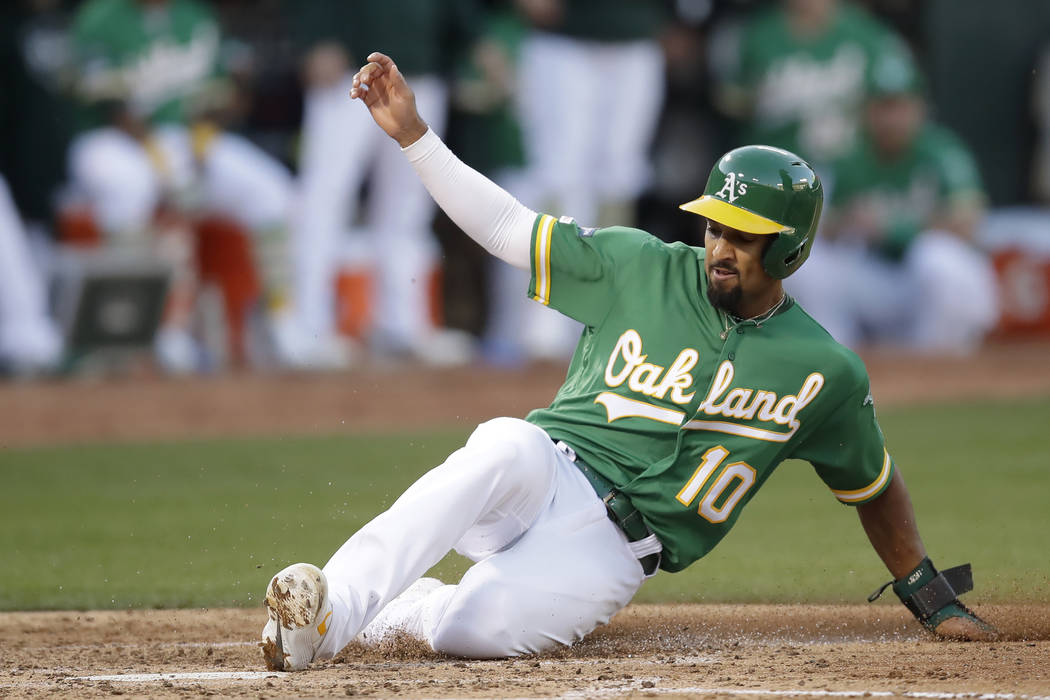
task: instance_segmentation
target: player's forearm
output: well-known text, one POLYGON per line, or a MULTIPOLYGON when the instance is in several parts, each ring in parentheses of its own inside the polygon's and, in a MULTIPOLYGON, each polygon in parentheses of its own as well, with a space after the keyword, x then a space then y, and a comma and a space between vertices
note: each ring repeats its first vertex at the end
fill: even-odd
POLYGON ((895 472, 890 484, 876 500, 856 507, 861 523, 873 547, 894 577, 899 579, 912 570, 925 556, 925 550, 918 532, 914 512, 907 489, 899 472, 895 472))
POLYGON ((494 183, 458 159, 432 130, 428 130, 421 139, 402 149, 424 185, 441 208, 464 232, 490 253, 516 267, 526 270, 530 268, 531 233, 536 214, 494 183))

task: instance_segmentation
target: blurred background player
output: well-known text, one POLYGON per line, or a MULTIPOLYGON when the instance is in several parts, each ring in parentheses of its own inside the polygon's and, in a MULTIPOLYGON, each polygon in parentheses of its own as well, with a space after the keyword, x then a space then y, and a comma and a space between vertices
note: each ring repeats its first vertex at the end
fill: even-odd
POLYGON ((54 369, 61 358, 62 342, 57 329, 48 315, 45 286, 42 273, 30 252, 28 239, 4 178, 0 172, 0 371, 18 375, 33 374, 54 369))
POLYGON ((441 255, 430 227, 436 208, 395 145, 375 130, 367 113, 348 99, 353 70, 371 45, 397 54, 422 112, 437 133, 443 133, 448 105, 447 75, 455 57, 470 48, 479 14, 472 0, 372 0, 350 3, 337 0, 286 3, 286 7, 305 50, 301 64, 305 90, 300 161, 301 199, 296 229, 297 298, 309 334, 327 344, 337 344, 335 281, 352 227, 363 259, 372 268, 376 302, 366 340, 379 355, 415 358, 443 365, 467 360, 471 350, 460 335, 437 330, 430 314, 432 279, 441 255), (367 183, 367 202, 359 195, 367 183))
POLYGON ((907 51, 882 55, 869 72, 863 136, 858 145, 836 163, 830 210, 806 270, 790 282, 789 290, 838 341, 854 347, 863 343, 893 344, 927 352, 966 353, 974 350, 998 318, 997 290, 992 265, 975 244, 974 235, 984 213, 985 199, 976 165, 965 145, 947 129, 927 120, 920 76, 907 51))
MULTIPOLYGON (((530 27, 521 47, 518 91, 520 116, 528 164, 528 190, 523 201, 539 209, 571 212, 583 226, 630 225, 635 219, 635 201, 650 181, 651 169, 649 150, 665 96, 664 58, 659 39, 671 18, 667 5, 659 2, 603 2, 599 0, 517 0, 517 6, 530 27)), ((580 324, 545 309, 524 310, 526 327, 523 334, 527 354, 534 358, 559 359, 569 356, 579 337, 580 324)))
POLYGON ((785 0, 749 15, 735 28, 724 30, 713 46, 711 62, 718 78, 717 106, 736 123, 735 143, 765 143, 803 154, 824 177, 827 163, 847 152, 855 143, 864 97, 865 77, 874 58, 889 50, 898 50, 902 40, 886 26, 852 2, 836 0, 785 0))
POLYGON ((72 116, 67 104, 55 97, 60 91, 61 71, 67 66, 65 4, 55 0, 21 0, 0 5, 0 371, 20 376, 49 371, 57 367, 62 351, 62 338, 49 315, 46 278, 46 262, 39 249, 52 215, 54 192, 64 178, 65 154, 72 128, 72 116))
MULTIPOLYGON (((898 30, 915 46, 930 75, 928 98, 939 120, 959 134, 978 160, 990 209, 976 233, 975 242, 996 255, 1003 311, 996 338, 1019 332, 1045 334, 1050 322, 1043 292, 1047 257, 1047 123, 1045 65, 1037 61, 1046 41, 1050 3, 1033 3, 1028 14, 990 13, 978 0, 936 0, 917 6, 889 0, 686 0, 624 4, 547 0, 489 0, 465 12, 466 25, 477 26, 477 12, 500 17, 486 22, 487 50, 467 51, 468 40, 442 46, 439 73, 468 52, 476 65, 461 73, 449 140, 466 159, 535 209, 561 207, 546 178, 537 177, 536 154, 556 160, 564 153, 530 145, 528 112, 549 118, 553 137, 569 135, 564 115, 544 109, 538 99, 516 111, 530 48, 562 44, 605 51, 630 43, 609 29, 631 13, 663 18, 655 31, 647 21, 626 22, 644 45, 659 34, 666 71, 647 85, 666 90, 653 156, 657 176, 647 184, 636 213, 643 228, 664 231, 668 238, 696 242, 693 222, 667 207, 701 185, 711 158, 745 138, 778 142, 816 161, 829 186, 831 169, 816 151, 837 152, 863 129, 857 94, 857 66, 896 48, 898 30), (978 41, 998 58, 990 63, 969 48, 978 41), (974 88, 984 97, 979 105, 971 99, 974 88)), ((67 199, 56 204, 56 187, 67 176, 66 151, 75 126, 105 126, 133 144, 138 172, 143 172, 141 144, 160 143, 171 122, 116 109, 125 101, 92 99, 94 119, 84 121, 68 99, 79 78, 111 60, 74 61, 71 18, 96 7, 121 6, 144 16, 142 33, 158 38, 166 15, 187 3, 104 3, 97 0, 16 0, 0 5, 0 163, 40 276, 49 274, 49 236, 66 243, 67 199)), ((330 26, 311 34, 309 16, 290 25, 289 14, 343 17, 333 22, 342 54, 352 51, 350 31, 365 31, 361 13, 375 12, 376 3, 254 3, 247 0, 196 0, 196 8, 221 18, 220 69, 191 84, 176 100, 186 107, 182 125, 220 114, 225 133, 235 128, 291 167, 296 164, 304 94, 327 73, 345 76, 343 61, 307 60, 309 83, 300 81, 302 59, 292 40, 297 32, 310 47, 322 44, 330 26), (228 97, 224 83, 233 82, 234 104, 217 109, 228 97)), ((168 326, 186 368, 199 367, 201 334, 188 332, 215 310, 206 225, 215 219, 202 184, 202 160, 164 156, 179 172, 129 179, 126 158, 108 159, 115 169, 90 172, 130 183, 110 190, 117 201, 142 202, 145 181, 158 183, 161 216, 151 216, 138 254, 157 257, 153 232, 164 227, 185 264, 197 239, 197 265, 184 264, 182 304, 174 304, 168 326), (197 178, 189 189, 171 185, 187 169, 197 178)), ((558 355, 558 331, 547 332, 522 313, 559 318, 516 294, 481 293, 483 256, 456 242, 454 226, 439 216, 435 223, 444 256, 443 311, 449 325, 484 334, 486 357, 502 364, 558 355)), ((367 229, 379 207, 379 155, 375 155, 339 216, 342 229, 367 229)), ((345 366, 348 348, 326 330, 297 333, 306 362, 285 362, 293 366, 345 366)), ((295 249, 315 262, 347 271, 343 241, 365 242, 364 262, 375 267, 374 236, 339 236, 331 256, 307 243, 295 249)), ((345 333, 346 289, 333 305, 331 279, 307 278, 304 287, 323 300, 316 315, 331 328, 333 306, 345 333)), ((185 77, 160 61, 138 64, 140 86, 166 84, 185 77)), ((268 298, 289 299, 288 269, 297 257, 274 255, 286 264, 268 298)), ((305 176, 308 150, 324 152, 325 141, 306 128, 302 157, 305 176)), ((549 105, 563 73, 541 76, 549 105)), ((404 18, 453 9, 407 5, 404 18)), ((633 109, 641 93, 618 98, 615 109, 633 109)), ((593 165, 585 184, 605 176, 608 163, 593 165)), ((495 273, 489 281, 513 290, 519 283, 495 273)), ((364 304, 379 325, 394 317, 364 304)), ((288 196, 257 196, 247 199, 269 205, 288 196)), ((570 346, 579 327, 569 326, 561 346, 570 346)), ((80 187, 82 203, 104 192, 80 187)), ((877 336, 862 323, 860 342, 877 336)), ((392 346, 376 331, 376 349, 392 346)), ((583 68, 587 85, 601 81, 583 68)), ((133 240, 106 231, 107 240, 133 240)), ((180 70, 200 68, 186 60, 180 70)))
MULTIPOLYGON (((477 41, 469 54, 461 56, 451 85, 448 141, 456 145, 464 162, 492 179, 524 201, 534 201, 527 174, 523 139, 516 109, 520 50, 527 28, 521 16, 509 1, 492 5, 484 9, 477 41)), ((506 366, 517 365, 528 357, 526 346, 530 336, 527 320, 534 306, 521 292, 528 280, 519 271, 495 257, 486 255, 469 239, 465 241, 453 223, 448 221, 455 234, 442 238, 442 244, 449 257, 457 256, 464 270, 454 270, 455 260, 447 259, 446 285, 460 283, 459 298, 470 296, 476 303, 472 315, 478 322, 464 324, 478 329, 484 359, 489 363, 506 366)), ((449 287, 449 303, 456 293, 449 287)), ((548 309, 538 308, 539 313, 550 313, 548 309)))
POLYGON ((274 360, 287 366, 309 365, 312 357, 293 315, 287 233, 293 187, 290 173, 279 162, 242 137, 222 130, 215 118, 220 115, 230 95, 220 67, 221 31, 208 6, 195 0, 88 0, 79 6, 72 31, 78 77, 75 88, 86 104, 84 119, 89 126, 73 143, 69 157, 72 198, 89 206, 108 246, 150 252, 164 257, 175 266, 176 276, 165 324, 157 337, 158 358, 167 369, 178 372, 198 370, 201 361, 198 343, 191 333, 195 289, 192 220, 204 212, 222 212, 251 234, 257 271, 262 279, 265 313, 274 360), (162 204, 172 216, 159 220, 155 217, 162 204))

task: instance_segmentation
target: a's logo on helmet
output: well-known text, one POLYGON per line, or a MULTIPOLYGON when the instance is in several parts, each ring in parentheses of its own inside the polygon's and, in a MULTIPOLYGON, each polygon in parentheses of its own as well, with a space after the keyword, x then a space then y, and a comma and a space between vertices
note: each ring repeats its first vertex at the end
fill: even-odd
POLYGON ((737 198, 746 194, 747 190, 747 183, 737 183, 737 173, 730 172, 722 187, 715 195, 732 203, 737 198))

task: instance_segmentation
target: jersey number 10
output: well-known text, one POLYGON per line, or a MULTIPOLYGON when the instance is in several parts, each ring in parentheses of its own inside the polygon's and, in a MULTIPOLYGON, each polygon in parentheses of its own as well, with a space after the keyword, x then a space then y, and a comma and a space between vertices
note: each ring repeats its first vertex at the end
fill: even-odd
POLYGON ((734 462, 718 470, 729 455, 729 450, 721 446, 716 446, 703 453, 703 460, 692 476, 679 492, 676 497, 679 502, 688 507, 707 484, 712 483, 700 500, 698 510, 699 515, 712 523, 724 523, 746 493, 756 481, 756 470, 744 462, 734 462), (711 479, 717 470, 719 475, 711 479))

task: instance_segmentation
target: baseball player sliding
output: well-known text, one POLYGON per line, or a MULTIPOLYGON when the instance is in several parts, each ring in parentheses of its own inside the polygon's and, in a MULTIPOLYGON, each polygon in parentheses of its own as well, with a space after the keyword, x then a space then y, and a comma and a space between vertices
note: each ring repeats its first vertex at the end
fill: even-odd
POLYGON ((391 58, 374 52, 354 78, 350 97, 364 101, 376 123, 398 143, 435 200, 463 230, 492 254, 531 273, 529 296, 585 324, 566 381, 548 408, 531 412, 526 419, 498 418, 479 425, 463 447, 412 485, 392 506, 351 537, 323 568, 297 563, 277 573, 267 588, 263 652, 270 669, 297 670, 332 656, 353 639, 374 644, 398 632, 423 640, 440 653, 473 658, 510 657, 574 643, 620 610, 656 570, 680 571, 714 548, 777 465, 787 458, 808 459, 839 501, 857 507, 862 527, 894 578, 893 590, 926 628, 943 637, 987 639, 996 633, 957 599, 972 587, 968 565, 939 573, 924 551, 907 491, 877 424, 864 365, 852 352, 839 345, 783 291, 782 281, 806 261, 822 207, 822 185, 808 164, 787 151, 751 145, 727 153, 715 164, 703 195, 682 208, 708 218, 704 249, 665 243, 640 230, 618 227, 596 230, 530 210, 456 158, 418 115, 412 93, 391 58), (476 562, 456 585, 420 577, 452 548, 476 562))

